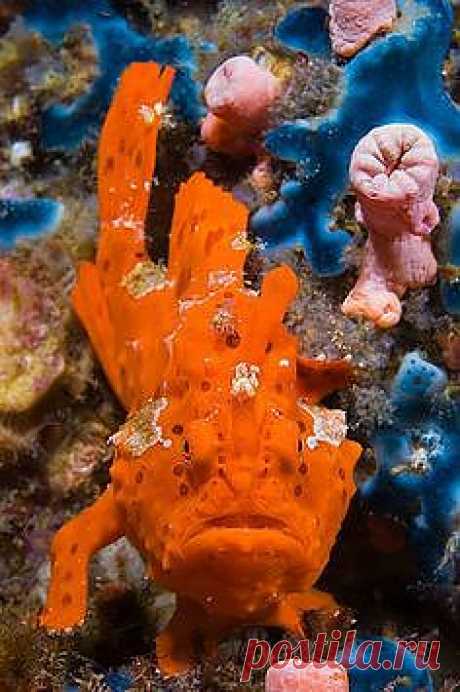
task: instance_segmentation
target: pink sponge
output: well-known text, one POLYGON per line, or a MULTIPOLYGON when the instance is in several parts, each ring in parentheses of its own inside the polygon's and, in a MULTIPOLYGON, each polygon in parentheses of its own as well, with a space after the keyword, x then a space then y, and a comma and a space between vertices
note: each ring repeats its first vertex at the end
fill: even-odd
POLYGON ((397 15, 396 0, 331 0, 330 7, 330 31, 332 44, 335 52, 342 57, 347 58, 352 56, 362 48, 375 36, 391 29, 397 15))
POLYGON ((281 82, 271 72, 257 64, 254 60, 247 56, 236 56, 227 60, 217 68, 210 78, 206 86, 204 95, 209 112, 203 123, 201 132, 203 140, 211 149, 238 156, 256 153, 261 147, 254 138, 266 127, 270 108, 281 93, 281 82))
POLYGON ((361 316, 371 320, 379 327, 389 327, 398 323, 401 316, 400 299, 408 288, 418 288, 436 281, 437 263, 431 249, 430 234, 439 221, 439 213, 433 201, 433 195, 439 171, 439 163, 433 143, 422 130, 410 124, 392 124, 374 129, 359 142, 353 153, 350 166, 351 183, 357 195, 356 214, 357 220, 366 226, 369 234, 362 269, 357 283, 343 304, 342 309, 346 315, 354 317, 361 316))

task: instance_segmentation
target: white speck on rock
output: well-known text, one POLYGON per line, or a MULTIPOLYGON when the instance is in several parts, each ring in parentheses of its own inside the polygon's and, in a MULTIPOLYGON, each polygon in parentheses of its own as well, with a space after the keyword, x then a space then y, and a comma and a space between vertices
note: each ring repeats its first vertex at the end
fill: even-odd
POLYGON ((404 460, 403 462, 392 467, 390 471, 391 475, 396 476, 403 474, 410 473, 423 476, 431 472, 432 470, 432 465, 429 460, 430 455, 428 449, 423 446, 418 446, 413 448, 412 454, 409 458, 404 460))
POLYGON ((28 141, 17 141, 12 144, 10 151, 10 162, 12 166, 16 167, 20 167, 26 161, 31 159, 33 155, 31 143, 28 141))

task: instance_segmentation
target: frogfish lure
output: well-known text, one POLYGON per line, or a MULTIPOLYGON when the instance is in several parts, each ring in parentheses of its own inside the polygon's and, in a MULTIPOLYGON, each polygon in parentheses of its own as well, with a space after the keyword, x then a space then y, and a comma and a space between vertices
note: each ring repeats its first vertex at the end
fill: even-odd
POLYGON ((110 485, 95 503, 63 526, 55 536, 51 550, 52 576, 46 605, 39 619, 49 629, 66 629, 84 621, 87 604, 87 566, 93 553, 125 535, 144 557, 149 577, 177 595, 176 614, 156 639, 157 662, 165 674, 183 673, 196 659, 198 640, 206 654, 212 654, 218 641, 229 629, 247 624, 277 626, 301 636, 303 611, 336 607, 332 596, 312 589, 326 564, 355 488, 352 473, 362 447, 347 439, 344 413, 318 405, 323 396, 346 385, 352 372, 349 362, 310 360, 297 355, 297 339, 283 326, 283 317, 298 288, 296 277, 286 265, 268 272, 258 293, 244 286, 243 269, 249 246, 246 236, 248 209, 198 172, 182 185, 175 200, 167 268, 150 261, 145 245, 144 227, 156 154, 157 135, 174 72, 151 63, 132 64, 123 74, 102 130, 98 162, 100 233, 96 262, 81 263, 72 301, 111 384, 130 416, 112 439, 115 449, 110 485))

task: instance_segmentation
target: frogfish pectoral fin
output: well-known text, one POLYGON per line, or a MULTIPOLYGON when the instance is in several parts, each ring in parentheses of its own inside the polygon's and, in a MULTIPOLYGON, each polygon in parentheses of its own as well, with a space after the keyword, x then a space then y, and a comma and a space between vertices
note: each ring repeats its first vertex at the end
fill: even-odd
POLYGON ((63 526, 54 537, 51 550, 52 560, 51 580, 45 607, 39 618, 39 623, 50 630, 61 630, 73 627, 82 623, 86 614, 87 604, 88 564, 91 556, 101 548, 113 542, 123 534, 122 526, 118 510, 114 502, 112 489, 109 487, 101 497, 92 505, 63 526))

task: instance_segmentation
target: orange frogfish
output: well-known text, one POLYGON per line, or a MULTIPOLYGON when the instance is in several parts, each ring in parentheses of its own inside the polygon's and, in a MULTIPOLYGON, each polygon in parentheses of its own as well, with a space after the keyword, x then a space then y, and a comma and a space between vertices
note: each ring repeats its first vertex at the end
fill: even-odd
POLYGON ((176 614, 156 640, 157 662, 166 675, 185 671, 196 659, 199 641, 202 653, 211 654, 220 638, 231 628, 247 624, 279 626, 300 637, 303 611, 336 607, 333 598, 312 588, 324 568, 355 489, 352 472, 362 448, 346 438, 345 414, 318 405, 321 398, 346 384, 351 374, 349 362, 305 359, 297 354, 297 339, 283 326, 283 317, 298 288, 295 274, 285 265, 267 273, 259 293, 244 286, 243 270, 249 247, 246 235, 248 210, 199 172, 181 186, 175 202, 167 268, 151 261, 145 247, 144 227, 155 160, 157 135, 174 70, 146 63, 131 65, 124 73, 102 130, 98 164, 101 228, 96 262, 81 264, 72 301, 112 386, 130 415, 112 439, 115 451, 110 484, 98 501, 60 528, 52 544, 52 578, 41 624, 50 629, 65 629, 83 622, 87 605, 87 570, 91 555, 125 534, 143 555, 150 578, 177 594, 176 614))

